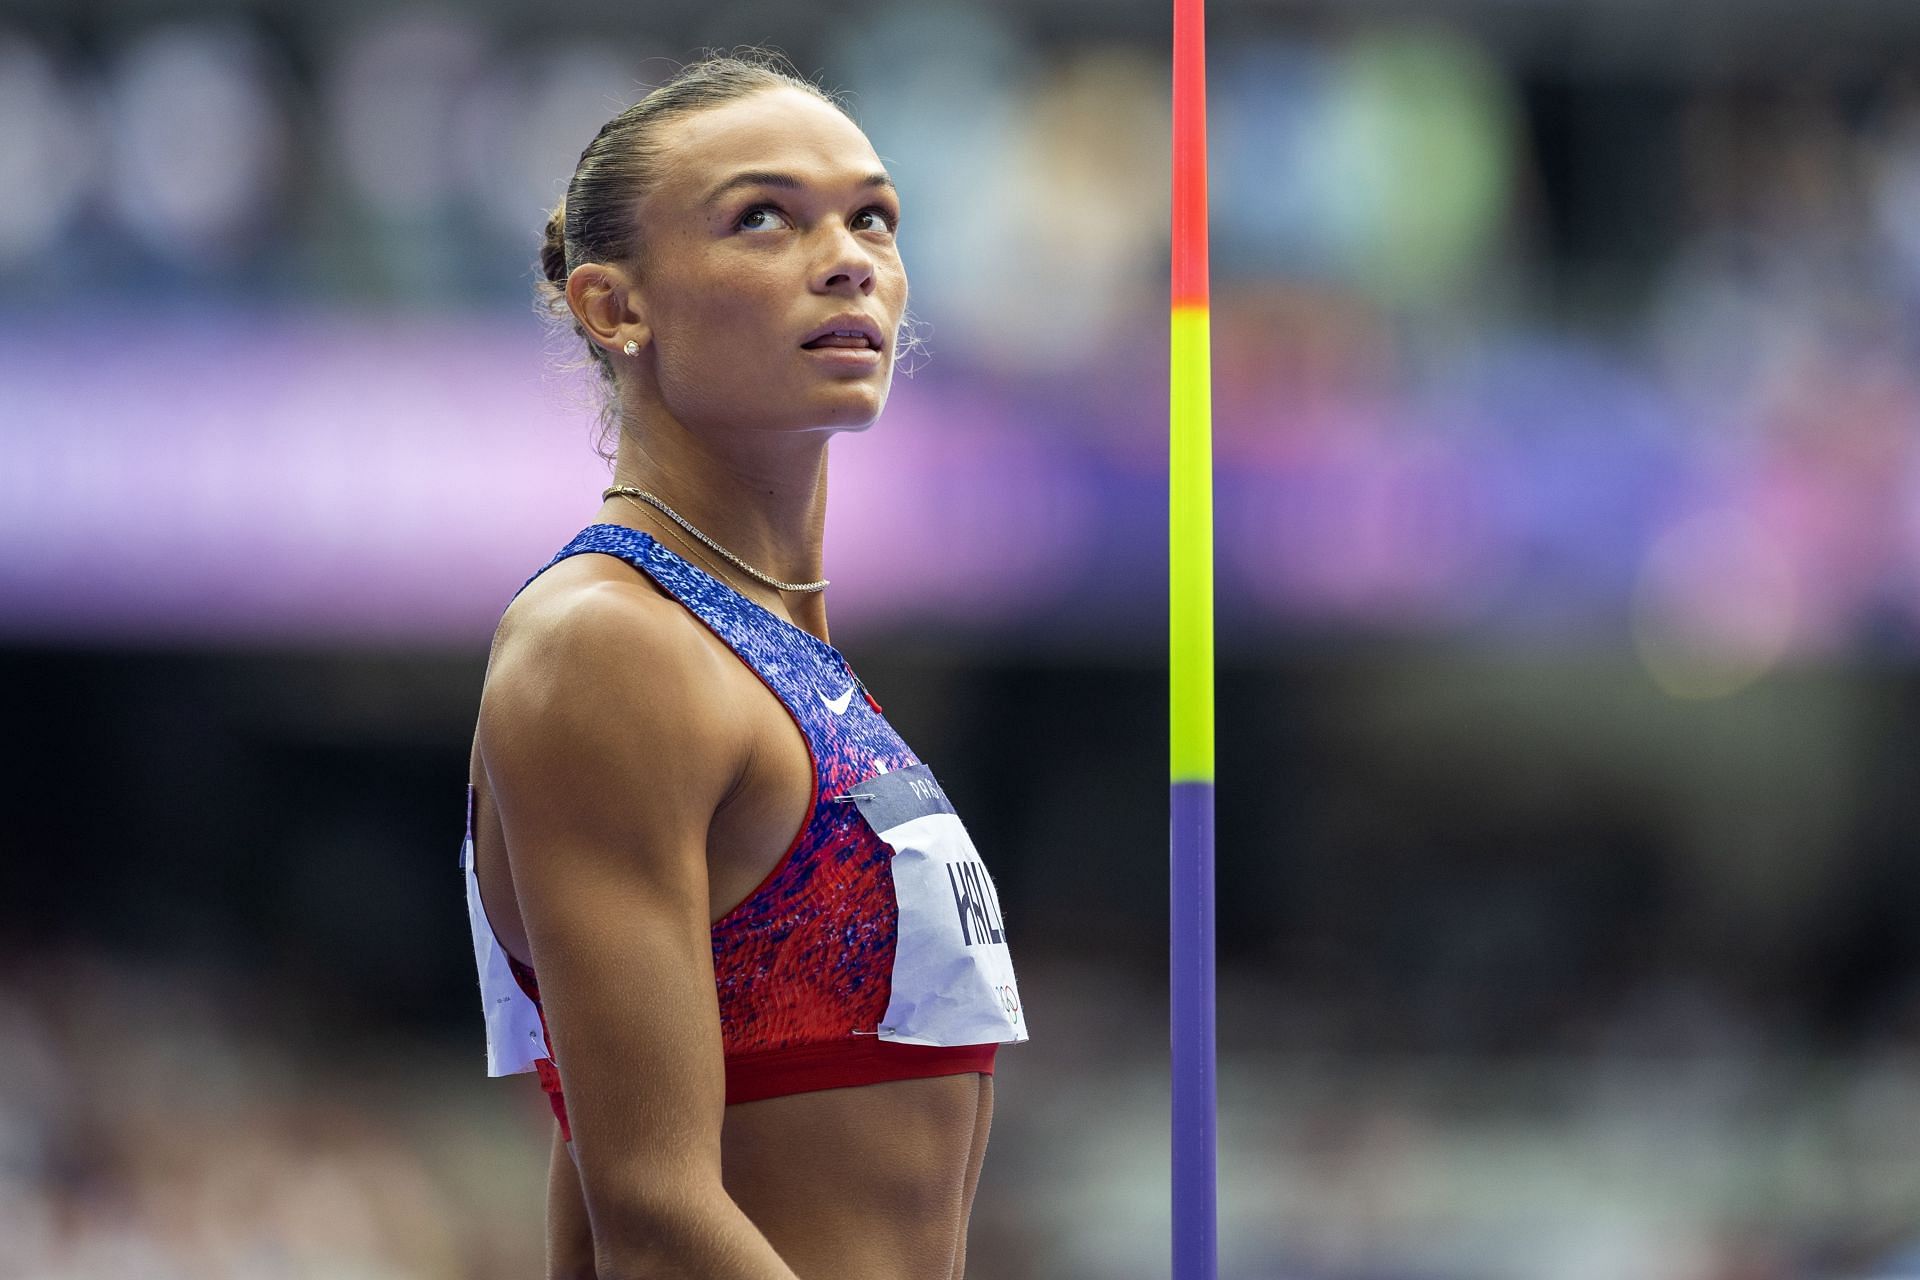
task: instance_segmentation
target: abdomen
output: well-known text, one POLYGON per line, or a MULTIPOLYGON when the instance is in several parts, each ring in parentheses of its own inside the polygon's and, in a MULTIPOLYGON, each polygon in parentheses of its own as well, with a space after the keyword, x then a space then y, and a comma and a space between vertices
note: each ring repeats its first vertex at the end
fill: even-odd
POLYGON ((984 1106, 990 1106, 989 1077, 968 1073, 790 1095, 728 1106, 722 1133, 722 1175, 726 1190, 803 1280, 948 1280, 961 1254, 985 1132, 984 1106))

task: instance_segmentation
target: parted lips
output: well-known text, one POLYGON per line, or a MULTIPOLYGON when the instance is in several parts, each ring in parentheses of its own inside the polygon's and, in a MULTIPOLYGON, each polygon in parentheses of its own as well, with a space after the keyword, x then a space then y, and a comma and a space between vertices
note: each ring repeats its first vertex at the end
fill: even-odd
POLYGON ((848 314, 834 317, 810 335, 801 345, 809 350, 830 347, 879 350, 883 347, 878 326, 862 316, 848 314))

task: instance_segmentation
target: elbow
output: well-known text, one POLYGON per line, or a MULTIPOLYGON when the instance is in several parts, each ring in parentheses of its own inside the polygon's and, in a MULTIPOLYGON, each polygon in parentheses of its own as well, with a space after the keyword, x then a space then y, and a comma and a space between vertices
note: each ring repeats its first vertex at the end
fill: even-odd
POLYGON ((596 1248, 595 1269, 588 1274, 591 1280, 704 1280, 708 1273, 701 1270, 687 1251, 639 1242, 620 1241, 596 1248))
POLYGON ((650 1229, 633 1215, 622 1214, 618 1223, 595 1224, 591 1280, 651 1280, 679 1276, 675 1260, 662 1232, 650 1229))
POLYGON ((689 1204, 674 1206, 629 1204, 595 1219, 593 1263, 584 1280, 706 1280, 702 1261, 712 1255, 715 1231, 706 1214, 689 1204))
POLYGON ((656 1277, 674 1277, 678 1275, 672 1264, 657 1251, 643 1247, 636 1242, 622 1240, 596 1244, 593 1280, 652 1280, 656 1277))

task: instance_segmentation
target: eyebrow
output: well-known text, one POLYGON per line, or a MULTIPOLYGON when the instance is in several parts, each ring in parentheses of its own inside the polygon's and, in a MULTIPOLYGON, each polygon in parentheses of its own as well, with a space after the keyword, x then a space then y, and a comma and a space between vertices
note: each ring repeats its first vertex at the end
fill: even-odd
MULTIPOLYGON (((802 189, 806 184, 796 176, 782 172, 757 170, 737 173, 724 181, 707 194, 702 204, 711 206, 727 193, 748 186, 770 187, 793 190, 802 189)), ((859 184, 862 188, 895 190, 895 184, 889 175, 883 172, 868 174, 859 184)))

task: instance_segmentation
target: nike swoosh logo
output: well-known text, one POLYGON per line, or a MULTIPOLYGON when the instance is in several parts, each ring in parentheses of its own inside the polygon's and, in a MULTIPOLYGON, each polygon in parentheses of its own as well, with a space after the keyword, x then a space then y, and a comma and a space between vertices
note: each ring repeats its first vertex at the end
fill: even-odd
POLYGON ((849 706, 855 689, 850 686, 845 692, 836 699, 829 699, 823 694, 818 694, 822 701, 836 716, 844 714, 849 706))

